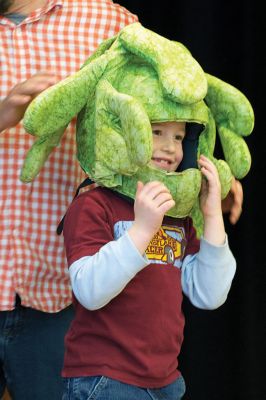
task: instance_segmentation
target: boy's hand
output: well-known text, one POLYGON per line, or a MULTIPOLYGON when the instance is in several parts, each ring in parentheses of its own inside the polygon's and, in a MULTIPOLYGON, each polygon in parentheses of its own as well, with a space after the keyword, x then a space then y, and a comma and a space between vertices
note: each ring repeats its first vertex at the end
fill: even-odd
POLYGON ((157 181, 153 181, 144 185, 142 182, 138 182, 134 206, 135 216, 135 220, 128 232, 131 238, 141 254, 143 254, 152 238, 160 228, 162 223, 163 218, 166 212, 175 205, 175 203, 169 191, 165 185, 157 181))
POLYGON ((13 88, 5 99, 0 102, 0 132, 6 129, 14 126, 18 124, 23 117, 26 109, 31 101, 41 92, 58 81, 54 74, 43 72, 45 73, 38 73, 27 80, 16 85, 13 88))
POLYGON ((218 172, 214 163, 205 156, 201 155, 198 161, 199 165, 201 168, 201 172, 204 176, 202 182, 201 190, 200 195, 200 206, 204 217, 212 217, 221 214, 221 186, 218 172))
POLYGON ((204 220, 204 231, 203 235, 206 240, 210 243, 214 245, 223 245, 225 241, 226 234, 225 234, 223 218, 221 204, 221 186, 218 172, 214 163, 205 156, 201 155, 198 162, 202 172, 203 178, 200 196, 200 206, 203 214, 204 220))

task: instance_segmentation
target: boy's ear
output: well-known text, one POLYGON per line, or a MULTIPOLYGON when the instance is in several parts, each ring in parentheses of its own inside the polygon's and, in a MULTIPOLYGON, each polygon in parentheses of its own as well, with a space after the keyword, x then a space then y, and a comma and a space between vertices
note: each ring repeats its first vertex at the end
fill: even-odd
POLYGON ((234 176, 239 179, 243 178, 249 171, 251 164, 251 158, 249 150, 243 137, 247 136, 252 132, 254 125, 254 114, 251 105, 245 96, 239 90, 232 86, 213 76, 206 74, 208 82, 208 91, 205 99, 215 120, 218 132, 221 142, 225 158, 234 176))
POLYGON ((204 73, 201 67, 182 44, 167 39, 143 27, 139 22, 126 26, 119 35, 119 40, 127 50, 136 55, 145 61, 151 64, 158 74, 164 92, 166 96, 175 102, 183 104, 191 104, 199 101, 203 99, 207 92, 207 81, 204 73))

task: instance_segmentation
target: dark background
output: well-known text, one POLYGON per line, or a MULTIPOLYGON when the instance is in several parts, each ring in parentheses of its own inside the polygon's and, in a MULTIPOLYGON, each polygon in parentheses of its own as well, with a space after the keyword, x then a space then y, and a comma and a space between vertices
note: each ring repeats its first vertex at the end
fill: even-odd
MULTIPOLYGON (((228 298, 225 304, 215 311, 203 311, 191 306, 187 300, 184 301, 184 311, 186 316, 185 339, 180 359, 180 367, 187 384, 186 400, 266 400, 266 264, 265 257, 266 247, 264 229, 266 224, 265 211, 265 189, 266 135, 264 119, 266 115, 265 105, 266 79, 266 28, 265 15, 262 11, 263 2, 231 0, 184 1, 168 0, 154 2, 131 0, 120 0, 119 3, 138 15, 141 23, 146 27, 170 39, 179 41, 186 45, 205 71, 235 86, 245 94, 253 106, 255 114, 255 127, 252 134, 246 140, 251 152, 253 162, 250 172, 242 181, 244 192, 243 212, 240 221, 234 226, 230 225, 226 217, 226 229, 228 233, 231 248, 237 260, 237 272, 228 298)), ((215 155, 219 158, 219 144, 215 155)))

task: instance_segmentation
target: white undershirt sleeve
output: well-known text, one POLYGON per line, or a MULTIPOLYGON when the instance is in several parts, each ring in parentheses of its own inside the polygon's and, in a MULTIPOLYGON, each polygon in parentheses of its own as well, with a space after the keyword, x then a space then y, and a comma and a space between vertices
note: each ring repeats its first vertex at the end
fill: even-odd
POLYGON ((193 255, 188 255, 184 260, 182 266, 182 288, 184 293, 190 300, 192 304, 201 309, 215 309, 222 305, 226 300, 236 269, 236 261, 229 247, 227 237, 224 245, 218 246, 212 245, 203 238, 200 241, 200 248, 199 252, 193 255))
POLYGON ((120 293, 132 278, 149 263, 146 255, 141 255, 130 238, 126 231, 125 234, 118 239, 110 242, 103 246, 97 253, 92 256, 87 256, 83 257, 71 264, 69 270, 71 283, 73 292, 78 301, 86 308, 90 310, 95 310, 104 306, 120 293))

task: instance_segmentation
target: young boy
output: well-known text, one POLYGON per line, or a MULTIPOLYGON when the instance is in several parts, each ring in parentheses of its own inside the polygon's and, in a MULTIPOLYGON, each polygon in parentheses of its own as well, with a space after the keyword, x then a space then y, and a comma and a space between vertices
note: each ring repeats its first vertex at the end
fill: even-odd
MULTIPOLYGON (((235 272, 236 262, 229 248, 223 222, 221 206, 221 191, 218 173, 213 163, 204 156, 200 156, 198 163, 203 176, 200 203, 204 219, 204 233, 199 242, 189 217, 180 219, 163 216, 175 204, 169 191, 162 183, 155 181, 145 184, 138 182, 134 204, 114 191, 99 187, 78 196, 68 210, 64 225, 64 237, 74 298, 75 316, 65 340, 66 351, 63 372, 65 379, 65 391, 63 399, 87 399, 94 398, 98 400, 114 399, 118 400, 181 399, 185 391, 185 384, 178 368, 178 357, 183 339, 184 317, 181 308, 183 291, 195 306, 204 309, 215 309, 225 302, 235 272)), ((152 166, 169 172, 176 171, 183 157, 182 141, 185 135, 185 122, 170 121, 152 124, 153 142, 152 166)))

